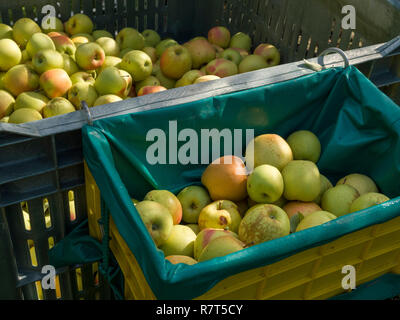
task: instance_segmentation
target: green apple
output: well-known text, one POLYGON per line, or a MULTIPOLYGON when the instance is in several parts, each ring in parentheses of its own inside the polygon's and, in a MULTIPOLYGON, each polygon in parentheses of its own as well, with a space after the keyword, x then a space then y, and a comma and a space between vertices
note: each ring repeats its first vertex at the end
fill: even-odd
POLYGON ((238 67, 243 58, 239 52, 233 49, 229 48, 225 50, 220 54, 220 58, 221 58, 234 62, 238 67))
POLYGON ((321 188, 319 196, 312 201, 316 203, 319 205, 321 204, 321 200, 324 193, 329 189, 333 187, 333 185, 329 179, 327 177, 320 173, 321 183, 321 188))
POLYGON ((232 48, 238 48, 246 50, 248 53, 251 49, 252 45, 252 41, 249 35, 246 34, 242 32, 238 32, 231 37, 230 46, 232 48))
POLYGON ((156 48, 156 53, 158 58, 160 58, 164 51, 169 47, 176 45, 180 44, 179 43, 173 39, 167 38, 169 39, 165 39, 158 43, 155 48, 156 48))
POLYGON ((276 205, 268 204, 259 204, 250 208, 242 220, 239 227, 239 239, 247 245, 249 246, 254 245, 285 236, 290 234, 290 221, 285 211, 276 205))
POLYGON ((168 209, 173 219, 173 224, 176 225, 180 223, 182 219, 182 208, 181 204, 176 196, 171 192, 167 190, 152 190, 145 195, 144 200, 153 201, 157 202, 161 204, 168 209))
POLYGON ((189 51, 191 55, 192 59, 192 65, 193 69, 198 69, 216 58, 216 52, 213 46, 205 39, 199 38, 195 38, 184 44, 184 45, 189 51))
POLYGON ((221 78, 223 78, 231 76, 238 74, 238 69, 237 65, 233 62, 229 60, 222 58, 218 58, 214 60, 213 60, 207 64, 206 69, 207 76, 208 75, 215 75, 221 78))
POLYGON ((207 191, 204 187, 200 186, 190 186, 185 188, 178 193, 177 197, 180 202, 182 206, 182 220, 187 223, 198 223, 199 216, 202 209, 211 203, 211 199, 207 191))
POLYGON ((194 242, 194 259, 198 259, 201 253, 206 246, 213 240, 219 237, 228 236, 238 239, 238 235, 235 233, 231 231, 222 229, 212 228, 206 228, 204 229, 199 231, 194 242))
POLYGON ((105 58, 105 53, 101 46, 94 42, 84 44, 80 45, 76 50, 75 59, 79 67, 84 70, 94 70, 101 67, 104 62, 105 58))
POLYGON ((13 38, 15 41, 22 49, 25 48, 26 44, 33 34, 42 32, 41 31, 41 29, 37 23, 33 20, 29 18, 21 18, 17 20, 13 26, 13 38))
POLYGON ((262 56, 264 58, 268 65, 268 67, 272 67, 278 65, 280 62, 280 54, 277 48, 271 44, 263 43, 264 44, 260 44, 255 50, 253 54, 262 56))
POLYGON ((72 83, 68 74, 64 69, 50 69, 41 74, 39 81, 40 81, 40 85, 46 94, 50 99, 64 96, 72 86, 72 83))
POLYGON ((25 49, 21 51, 22 57, 20 63, 21 64, 23 64, 31 62, 32 59, 31 58, 28 53, 26 49, 25 49))
POLYGON ((37 111, 31 108, 22 108, 14 111, 9 117, 8 123, 18 124, 36 121, 43 119, 42 115, 37 111))
POLYGON ((119 69, 115 67, 108 67, 101 72, 96 79, 94 85, 96 90, 100 96, 103 95, 113 94, 123 98, 127 97, 127 96, 131 90, 132 86, 132 78, 128 72, 119 69))
POLYGON ((42 29, 44 33, 57 32, 63 32, 64 30, 64 25, 62 21, 58 18, 53 16, 55 25, 51 25, 51 22, 53 22, 49 19, 42 19, 41 28, 42 29))
POLYGON ((173 227, 173 220, 171 215, 166 207, 157 202, 153 201, 140 201, 135 207, 139 214, 144 224, 155 244, 158 247, 165 243, 171 234, 173 227))
POLYGON ((40 113, 42 113, 43 108, 46 106, 49 101, 49 99, 44 95, 37 92, 22 92, 16 99, 14 109, 16 110, 22 108, 30 108, 34 109, 40 113))
POLYGON ((70 75, 74 74, 80 71, 79 67, 75 61, 75 60, 71 58, 72 57, 64 53, 61 53, 62 56, 64 64, 63 69, 70 75))
POLYGON ((322 197, 321 204, 322 209, 326 211, 330 212, 339 217, 350 213, 350 209, 353 202, 355 200, 360 196, 359 192, 354 188, 352 186, 344 184, 345 185, 339 185, 334 187, 327 190, 322 197))
POLYGON ((292 150, 294 160, 308 160, 317 163, 320 157, 321 153, 321 144, 318 137, 312 132, 307 130, 301 130, 293 133, 287 138, 287 141, 292 150))
POLYGON ((42 74, 46 71, 53 69, 64 69, 64 59, 62 55, 62 54, 55 50, 51 49, 46 49, 48 50, 43 50, 36 53, 33 57, 32 61, 32 65, 34 69, 38 74, 42 74))
POLYGON ((374 192, 370 192, 362 195, 352 202, 350 209, 351 214, 353 212, 360 211, 385 202, 390 200, 390 198, 383 194, 374 192))
POLYGON ((4 88, 15 96, 13 97, 17 97, 20 93, 28 91, 34 91, 39 88, 39 76, 34 72, 33 68, 26 64, 20 64, 14 66, 5 73, 4 80, 4 88))
POLYGON ((0 122, 4 123, 8 123, 9 121, 9 116, 6 116, 2 118, 1 117, 0 122))
POLYGON ((123 100, 122 98, 116 95, 108 94, 109 95, 104 95, 97 98, 93 106, 98 106, 106 104, 108 104, 121 101, 123 100))
POLYGON ((190 70, 181 77, 182 78, 178 80, 175 85, 176 88, 185 86, 190 85, 191 85, 200 77, 204 76, 206 74, 198 70, 190 70))
POLYGON ((75 59, 76 47, 74 43, 69 37, 64 35, 57 32, 52 32, 48 33, 48 35, 52 40, 58 52, 68 54, 71 58, 75 59))
POLYGON ((297 226, 296 231, 296 232, 310 228, 326 223, 333 220, 337 218, 335 215, 329 212, 325 211, 316 211, 304 217, 297 226))
POLYGON ((152 63, 151 59, 147 54, 142 51, 138 50, 134 50, 129 52, 123 57, 121 62, 119 68, 126 71, 131 74, 132 78, 134 82, 142 81, 152 74, 152 63))
POLYGON ((261 56, 257 55, 248 55, 247 57, 243 58, 239 65, 239 73, 244 73, 258 70, 263 69, 268 67, 267 63, 261 56))
POLYGON ((153 47, 145 47, 141 50, 144 52, 150 57, 153 63, 153 64, 157 62, 158 58, 156 53, 156 49, 153 47))
POLYGON ((108 37, 114 39, 114 37, 111 33, 106 30, 96 30, 92 32, 92 35, 95 40, 96 40, 102 37, 108 37))
POLYGON ((13 112, 14 108, 15 100, 13 96, 8 92, 4 90, 0 90, 0 118, 2 118, 6 116, 8 116, 13 112))
POLYGON ((160 86, 160 83, 158 79, 154 76, 150 76, 145 79, 136 83, 135 86, 136 93, 138 93, 139 92, 141 88, 148 86, 160 86))
POLYGON ((101 67, 96 70, 97 76, 106 68, 111 66, 119 68, 119 65, 122 60, 121 58, 114 56, 107 56, 106 55, 105 60, 101 67))
POLYGON ((287 142, 281 136, 274 134, 264 134, 256 137, 247 146, 245 155, 246 161, 246 165, 250 170, 264 164, 268 164, 274 166, 281 171, 289 162, 293 160, 293 154, 291 149, 287 142))
POLYGON ((164 75, 162 71, 161 70, 157 70, 159 71, 155 73, 155 76, 159 81, 161 85, 162 86, 168 89, 170 89, 174 88, 176 84, 176 80, 175 79, 171 79, 164 75))
POLYGON ((186 73, 192 69, 192 59, 189 50, 184 47, 180 45, 175 45, 166 49, 163 53, 160 59, 160 66, 161 70, 165 76, 171 79, 178 80, 186 73))
POLYGON ((237 233, 241 221, 241 217, 237 206, 234 202, 227 200, 218 200, 208 205, 201 210, 199 217, 198 224, 201 230, 208 228, 227 229, 233 232, 237 233))
POLYGON ((30 58, 33 58, 36 53, 43 50, 51 50, 55 51, 56 49, 54 44, 51 38, 47 35, 43 33, 36 33, 31 36, 27 43, 26 48, 30 58))
POLYGON ((97 99, 98 97, 97 91, 95 90, 94 86, 86 82, 80 82, 75 84, 69 89, 68 94, 68 100, 75 106, 77 110, 80 110, 82 105, 82 101, 85 101, 87 103, 88 107, 92 107, 97 99))
POLYGON ((250 198, 256 202, 261 204, 264 203, 273 203, 281 198, 284 190, 284 185, 283 178, 281 173, 276 167, 269 165, 261 165, 254 169, 254 170, 250 175, 247 180, 247 191, 250 198))
POLYGON ((93 74, 89 72, 83 71, 78 71, 70 76, 71 81, 73 85, 79 82, 87 82, 93 85, 94 85, 96 80, 95 79, 93 74))
POLYGON ((245 248, 245 244, 241 241, 237 239, 230 236, 222 236, 224 237, 219 237, 211 241, 203 250, 198 259, 199 262, 210 260, 218 257, 222 257, 239 251, 245 248))
POLYGON ((194 85, 195 84, 206 82, 212 81, 216 80, 221 79, 221 78, 215 75, 204 75, 206 76, 202 76, 198 78, 194 81, 194 85))
POLYGON ((217 26, 212 28, 211 28, 208 33, 208 41, 212 44, 216 45, 224 49, 228 47, 230 45, 231 37, 230 31, 225 27, 223 26, 217 26))
POLYGON ((127 49, 125 48, 130 48, 134 50, 140 50, 144 48, 145 44, 145 39, 142 34, 137 31, 136 29, 128 27, 126 27, 119 31, 119 32, 116 37, 116 40, 119 46, 120 50, 127 49))
POLYGON ((112 38, 106 37, 102 37, 95 40, 104 50, 106 56, 111 56, 118 57, 120 53, 120 49, 118 43, 112 38))
POLYGON ((71 40, 75 45, 77 49, 80 45, 92 42, 96 41, 95 40, 90 34, 78 34, 71 36, 71 40))
POLYGON ((315 163, 310 161, 302 160, 294 160, 290 162, 283 168, 282 173, 285 188, 284 192, 284 196, 287 200, 291 201, 296 200, 305 202, 309 202, 314 200, 320 193, 321 183, 319 170, 315 163))
POLYGON ((145 41, 144 47, 155 47, 161 42, 161 38, 159 34, 154 30, 150 29, 147 29, 142 32, 142 36, 144 37, 145 41))
POLYGON ((119 58, 120 56, 121 60, 127 53, 134 50, 135 49, 128 48, 124 48, 126 49, 120 50, 119 58))
POLYGON ((9 25, 0 23, 0 39, 9 39, 13 40, 13 29, 9 25))
POLYGON ((181 255, 186 256, 193 257, 194 253, 194 242, 196 239, 196 234, 192 229, 187 226, 177 224, 179 225, 173 225, 170 235, 164 243, 159 247, 164 253, 165 256, 176 255, 181 255))
POLYGON ((68 19, 65 23, 64 28, 65 26, 65 31, 70 35, 74 35, 83 33, 90 34, 93 32, 93 23, 91 19, 86 15, 81 13, 77 13, 68 19))
POLYGON ((379 192, 378 188, 373 179, 363 174, 355 173, 346 176, 340 179, 337 183, 337 185, 346 184, 351 186, 355 188, 359 193, 361 195, 372 192, 377 193, 379 192))
POLYGON ((1 39, 0 42, 0 70, 3 71, 7 71, 14 66, 18 65, 21 61, 22 57, 22 55, 21 51, 16 42, 10 39, 1 39))
POLYGON ((171 255, 173 256, 168 256, 164 258, 173 264, 180 264, 193 265, 198 263, 196 260, 190 257, 186 256, 176 255, 171 255))
POLYGON ((43 109, 43 114, 44 118, 48 118, 50 117, 57 116, 69 113, 76 111, 75 107, 74 107, 70 101, 63 97, 58 97, 51 99, 43 109))

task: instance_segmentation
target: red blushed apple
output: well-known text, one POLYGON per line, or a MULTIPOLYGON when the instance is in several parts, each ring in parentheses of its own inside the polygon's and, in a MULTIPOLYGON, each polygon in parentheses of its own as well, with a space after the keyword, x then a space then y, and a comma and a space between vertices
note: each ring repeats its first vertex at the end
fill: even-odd
POLYGON ((224 49, 228 47, 230 43, 231 37, 230 31, 225 27, 221 26, 217 26, 209 30, 208 35, 208 41, 212 44, 216 45, 224 49))
POLYGON ((233 62, 229 60, 221 58, 212 61, 207 65, 206 69, 206 73, 209 75, 215 75, 221 78, 232 76, 238 74, 238 66, 233 62))
POLYGON ((276 47, 270 44, 261 44, 255 49, 254 53, 255 55, 259 55, 263 57, 266 61, 269 67, 277 66, 280 62, 280 54, 276 47))
POLYGON ((137 95, 137 96, 141 96, 150 94, 158 92, 164 91, 168 90, 165 87, 161 86, 145 86, 140 89, 137 95))
POLYGON ((58 52, 67 54, 68 55, 75 59, 75 53, 76 49, 75 45, 71 39, 67 36, 61 33, 57 32, 51 32, 47 34, 52 40, 58 52))
POLYGON ((46 93, 47 96, 52 99, 52 98, 61 97, 65 95, 71 87, 72 83, 70 78, 66 71, 62 69, 52 69, 43 73, 40 77, 39 81, 42 88, 46 93))
POLYGON ((160 67, 163 74, 169 78, 176 80, 180 79, 184 74, 192 69, 192 59, 189 50, 184 47, 180 45, 176 45, 170 47, 165 50, 161 57, 160 62, 160 67))
POLYGON ((99 44, 93 42, 89 42, 81 45, 76 49, 75 57, 76 61, 80 68, 87 70, 94 70, 102 66, 105 60, 105 52, 99 44))

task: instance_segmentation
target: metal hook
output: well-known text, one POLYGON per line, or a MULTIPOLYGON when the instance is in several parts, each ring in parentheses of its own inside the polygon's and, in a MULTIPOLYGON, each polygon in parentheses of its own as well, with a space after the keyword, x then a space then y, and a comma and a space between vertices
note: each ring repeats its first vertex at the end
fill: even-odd
POLYGON ((346 53, 342 50, 339 48, 335 47, 331 47, 323 51, 320 55, 321 58, 323 59, 327 54, 332 53, 336 53, 340 55, 343 59, 345 64, 345 68, 349 67, 350 65, 350 63, 346 53))
POLYGON ((82 106, 82 109, 85 110, 86 114, 86 119, 89 125, 92 126, 93 124, 93 119, 88 106, 86 102, 84 101, 81 102, 82 106))

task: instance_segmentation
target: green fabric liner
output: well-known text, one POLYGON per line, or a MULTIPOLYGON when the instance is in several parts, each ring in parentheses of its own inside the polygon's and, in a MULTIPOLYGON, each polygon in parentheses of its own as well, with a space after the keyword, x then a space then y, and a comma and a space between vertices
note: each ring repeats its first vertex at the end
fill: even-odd
POLYGON ((125 115, 95 121, 93 126, 85 126, 82 131, 84 157, 99 187, 101 194, 121 235, 136 258, 151 288, 158 299, 191 299, 202 295, 223 279, 241 272, 271 264, 294 254, 329 242, 349 233, 377 224, 385 222, 400 216, 400 108, 354 67, 330 69, 288 81, 166 108, 135 112, 125 115), (320 171, 334 183, 346 174, 357 172, 367 174, 375 180, 381 191, 393 199, 383 204, 339 218, 323 225, 260 244, 232 254, 190 266, 182 264, 173 265, 164 259, 163 252, 156 248, 130 198, 140 199, 151 189, 167 189, 176 193, 186 186, 199 183, 205 165, 150 165, 146 160, 146 149, 154 142, 146 142, 146 134, 150 129, 158 128, 168 132, 169 120, 176 120, 180 129, 191 128, 197 131, 208 128, 255 129, 255 135, 274 132, 285 138, 294 131, 302 129, 313 131, 320 138, 323 152, 318 164, 320 171))

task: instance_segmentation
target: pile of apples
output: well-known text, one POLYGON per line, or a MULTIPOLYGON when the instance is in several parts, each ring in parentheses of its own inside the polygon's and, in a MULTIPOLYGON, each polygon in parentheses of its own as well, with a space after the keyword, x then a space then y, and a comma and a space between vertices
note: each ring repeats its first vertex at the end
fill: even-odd
POLYGON ((318 137, 312 131, 301 130, 292 133, 286 140, 277 134, 265 134, 258 136, 247 145, 245 157, 245 162, 239 157, 229 155, 217 159, 206 168, 201 177, 201 185, 188 186, 175 195, 167 190, 151 190, 142 201, 133 200, 135 206, 157 247, 163 251, 166 259, 173 263, 193 264, 234 253, 245 248, 324 224, 344 215, 371 207, 390 200, 387 196, 379 192, 377 185, 369 176, 358 173, 349 174, 339 180, 334 187, 330 180, 320 172, 317 164, 321 154, 321 144, 318 137), (253 164, 251 168, 246 168, 245 163, 253 164))
POLYGON ((40 27, 33 19, 23 18, 16 21, 13 27, 0 23, 0 121, 11 123, 25 123, 68 113, 81 109, 84 100, 89 107, 93 107, 174 88, 217 79, 277 65, 280 61, 279 51, 271 44, 261 44, 252 52, 252 40, 247 34, 240 32, 232 36, 227 28, 218 26, 211 29, 207 37, 197 37, 180 45, 174 38, 162 39, 156 31, 148 29, 140 33, 137 29, 127 27, 119 31, 115 36, 105 30, 95 30, 92 20, 85 14, 79 13, 74 15, 64 23, 55 17, 55 26, 50 27, 44 19, 40 27))

